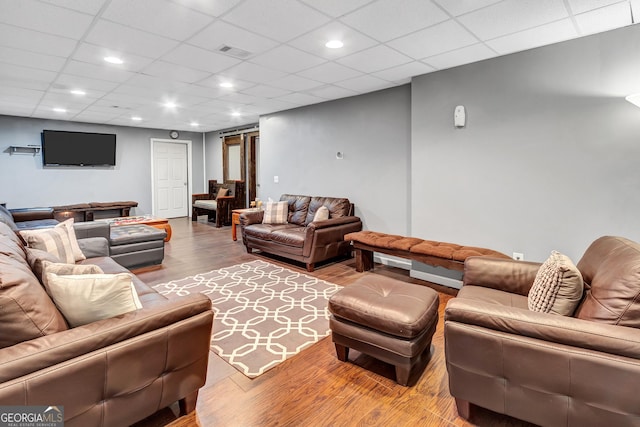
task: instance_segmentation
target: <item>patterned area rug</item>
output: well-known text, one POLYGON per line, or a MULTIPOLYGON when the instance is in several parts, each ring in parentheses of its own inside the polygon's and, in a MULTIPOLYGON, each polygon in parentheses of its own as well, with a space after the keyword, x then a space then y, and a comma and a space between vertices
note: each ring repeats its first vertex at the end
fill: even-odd
POLYGON ((342 288, 337 285, 260 260, 224 268, 154 286, 157 291, 170 298, 183 296, 194 293, 203 293, 212 300, 215 314, 211 344, 212 350, 246 376, 254 378, 330 334, 329 323, 328 298, 342 288))

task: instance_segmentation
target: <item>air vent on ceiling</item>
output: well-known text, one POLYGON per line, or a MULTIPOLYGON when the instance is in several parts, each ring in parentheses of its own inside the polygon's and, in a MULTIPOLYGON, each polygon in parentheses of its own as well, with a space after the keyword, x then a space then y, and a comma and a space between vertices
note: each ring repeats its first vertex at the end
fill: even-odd
POLYGON ((222 53, 239 59, 245 59, 251 56, 251 52, 246 51, 242 49, 226 45, 221 45, 217 50, 222 53))

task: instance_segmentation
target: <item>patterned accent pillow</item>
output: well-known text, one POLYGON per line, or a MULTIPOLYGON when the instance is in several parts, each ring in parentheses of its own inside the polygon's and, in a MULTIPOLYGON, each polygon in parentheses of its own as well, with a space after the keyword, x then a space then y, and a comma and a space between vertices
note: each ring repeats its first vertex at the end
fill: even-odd
POLYGON ((23 237, 29 248, 39 249, 50 253, 58 258, 62 262, 72 264, 76 262, 74 253, 71 244, 67 227, 65 223, 61 223, 52 228, 48 229, 26 230, 21 230, 19 234, 23 237))
POLYGON ((323 221, 329 219, 329 215, 330 215, 328 208, 324 206, 321 206, 316 212, 313 219, 313 222, 318 221, 323 221))
POLYGON ((43 272, 41 281, 48 293, 50 293, 47 278, 47 273, 53 273, 61 276, 91 274, 104 274, 104 271, 98 265, 84 264, 71 264, 57 263, 46 260, 42 260, 42 268, 43 272))
POLYGON ((67 230, 71 246, 74 256, 76 262, 85 260, 86 257, 80 248, 77 239, 73 225, 74 223, 74 219, 70 218, 61 223, 61 224, 65 226, 67 230))
POLYGON ((49 285, 50 293, 52 299, 71 327, 79 326, 133 311, 142 307, 136 291, 131 279, 131 275, 127 273, 111 274, 92 274, 60 276, 53 273, 47 273, 47 281, 49 285))
POLYGON ((552 313, 567 316, 572 316, 576 308, 582 299, 584 286, 581 273, 568 257, 556 251, 552 251, 551 255, 541 266, 537 274, 533 285, 528 294, 528 306, 530 310, 545 313, 552 313))
POLYGON ((263 224, 286 224, 288 216, 288 201, 280 201, 278 202, 267 202, 263 218, 263 224))

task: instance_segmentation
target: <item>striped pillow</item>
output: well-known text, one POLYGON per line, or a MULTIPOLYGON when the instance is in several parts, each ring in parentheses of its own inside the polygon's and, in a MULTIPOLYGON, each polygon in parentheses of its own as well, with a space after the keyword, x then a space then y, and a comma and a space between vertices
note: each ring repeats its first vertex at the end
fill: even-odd
POLYGON ((60 276, 90 274, 104 274, 104 271, 99 266, 90 264, 74 264, 56 263, 46 260, 42 260, 42 268, 43 272, 41 281, 48 293, 49 293, 49 288, 47 280, 47 273, 53 273, 60 276))
POLYGON ((20 230, 20 235, 23 237, 29 248, 31 248, 43 250, 57 257, 62 262, 72 264, 76 262, 71 244, 67 227, 64 223, 61 223, 50 229, 24 230, 20 230))
POLYGON ((279 202, 267 202, 263 218, 263 224, 286 224, 288 216, 288 201, 281 201, 279 202))
POLYGON ((77 239, 73 225, 74 223, 74 219, 70 218, 61 223, 66 227, 68 234, 71 246, 74 256, 76 262, 85 260, 86 257, 80 248, 77 239))

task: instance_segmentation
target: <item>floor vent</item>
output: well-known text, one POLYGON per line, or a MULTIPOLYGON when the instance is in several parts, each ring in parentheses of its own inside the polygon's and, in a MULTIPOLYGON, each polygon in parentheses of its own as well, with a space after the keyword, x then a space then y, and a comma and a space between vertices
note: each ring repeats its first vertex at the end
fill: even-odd
POLYGON ((251 52, 246 51, 242 49, 226 45, 221 45, 217 50, 222 53, 239 59, 245 59, 251 56, 251 52))

